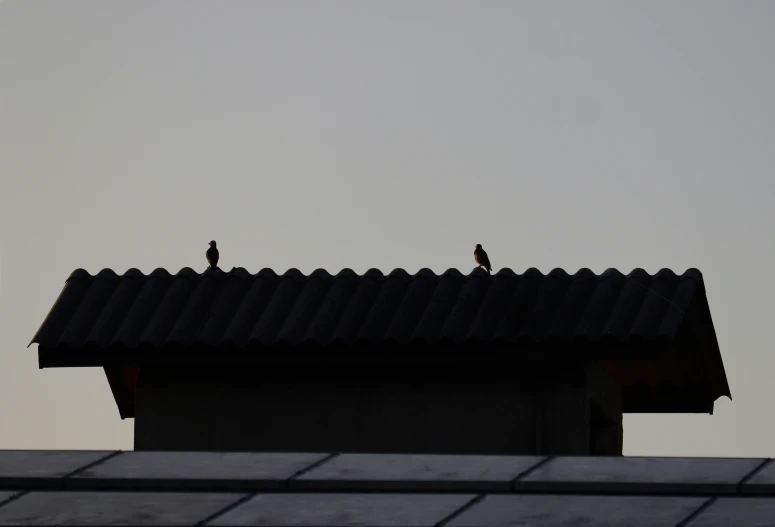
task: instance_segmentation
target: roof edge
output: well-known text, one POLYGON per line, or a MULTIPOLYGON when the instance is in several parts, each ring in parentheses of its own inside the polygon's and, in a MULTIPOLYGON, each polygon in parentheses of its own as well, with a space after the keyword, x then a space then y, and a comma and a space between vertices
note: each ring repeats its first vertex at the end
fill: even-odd
POLYGON ((382 279, 395 278, 412 279, 420 277, 437 278, 455 275, 462 278, 479 277, 519 277, 538 274, 544 277, 566 277, 572 279, 583 277, 592 277, 601 278, 611 276, 630 278, 643 277, 656 278, 665 274, 682 279, 692 279, 702 283, 703 276, 700 270, 692 267, 679 274, 669 268, 662 268, 652 274, 641 268, 634 268, 626 274, 614 268, 608 268, 599 274, 586 267, 580 268, 574 273, 569 273, 565 269, 557 267, 545 273, 534 267, 526 268, 523 273, 517 273, 511 268, 505 267, 490 275, 480 268, 474 268, 467 276, 456 268, 450 268, 439 274, 428 268, 423 268, 412 274, 400 267, 385 273, 376 268, 371 268, 360 275, 350 268, 345 268, 334 274, 323 268, 317 268, 308 275, 296 268, 291 268, 281 274, 270 268, 263 268, 252 274, 244 267, 233 267, 229 272, 219 268, 209 268, 200 274, 190 267, 183 267, 176 275, 163 268, 156 268, 150 273, 146 274, 136 268, 130 268, 122 275, 109 268, 105 268, 94 274, 82 268, 74 270, 65 281, 78 280, 92 280, 96 279, 115 280, 126 278, 145 280, 155 276, 176 276, 188 278, 201 278, 207 276, 217 279, 222 278, 235 277, 248 280, 267 276, 292 278, 297 280, 346 278, 358 280, 366 278, 382 279))

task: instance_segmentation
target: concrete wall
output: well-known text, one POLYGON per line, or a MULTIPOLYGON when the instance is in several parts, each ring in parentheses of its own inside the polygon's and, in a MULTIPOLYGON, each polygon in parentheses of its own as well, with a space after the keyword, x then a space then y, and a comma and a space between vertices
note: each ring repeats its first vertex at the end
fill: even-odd
POLYGON ((621 455, 621 407, 619 387, 595 366, 579 365, 559 371, 549 365, 531 364, 514 370, 507 378, 466 380, 464 376, 433 380, 426 375, 421 378, 378 376, 358 381, 345 374, 339 377, 320 375, 316 381, 289 376, 281 377, 261 369, 165 368, 142 368, 138 380, 135 407, 135 450, 303 451, 347 452, 440 453, 621 455))

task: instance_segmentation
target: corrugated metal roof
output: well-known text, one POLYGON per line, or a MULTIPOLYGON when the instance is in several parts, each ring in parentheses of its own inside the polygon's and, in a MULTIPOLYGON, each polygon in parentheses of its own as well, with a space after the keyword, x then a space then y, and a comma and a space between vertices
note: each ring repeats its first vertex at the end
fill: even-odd
POLYGON ((769 458, 699 458, 356 454, 304 453, 62 451, 5 451, 0 451, 0 525, 236 525, 333 526, 350 525, 479 526, 534 525, 551 526, 586 525, 671 526, 772 525, 775 514, 775 466, 769 458))
POLYGON ((80 348, 192 346, 242 346, 284 344, 438 344, 493 343, 512 344, 521 342, 626 340, 667 341, 675 338, 696 295, 705 296, 702 274, 694 268, 679 276, 666 268, 652 276, 639 268, 626 275, 612 268, 599 275, 585 268, 572 275, 558 268, 545 275, 533 268, 520 275, 506 268, 491 277, 479 269, 466 276, 453 269, 439 276, 426 268, 411 276, 400 268, 385 276, 374 268, 360 277, 348 268, 333 276, 321 269, 307 276, 293 268, 281 276, 267 268, 254 275, 239 267, 227 273, 217 269, 200 274, 187 267, 174 276, 161 268, 146 276, 134 268, 120 276, 107 269, 94 276, 80 269, 72 273, 56 303, 32 341, 44 348, 80 348))
POLYGON ((707 301, 702 274, 694 268, 678 275, 666 268, 652 275, 639 268, 626 275, 612 268, 599 275, 585 268, 572 275, 558 268, 545 275, 533 267, 520 275, 506 268, 491 276, 479 269, 466 276, 451 268, 440 276, 425 268, 412 276, 400 268, 386 275, 373 268, 361 276, 346 268, 334 276, 320 269, 307 276, 294 268, 281 275, 267 268, 253 275, 239 267, 229 272, 211 268, 201 275, 186 267, 174 276, 160 268, 147 276, 134 268, 120 276, 108 268, 93 276, 81 269, 74 271, 32 342, 39 344, 39 366, 104 366, 122 417, 132 417, 137 367, 143 364, 259 360, 303 362, 305 357, 332 361, 344 348, 364 346, 374 353, 343 354, 345 361, 383 360, 376 349, 393 349, 392 357, 418 362, 424 353, 441 353, 446 358, 465 359, 467 371, 491 351, 507 359, 564 357, 600 359, 623 386, 624 412, 712 412, 714 400, 723 395, 731 397, 707 301), (450 355, 450 348, 460 349, 468 355, 450 355))

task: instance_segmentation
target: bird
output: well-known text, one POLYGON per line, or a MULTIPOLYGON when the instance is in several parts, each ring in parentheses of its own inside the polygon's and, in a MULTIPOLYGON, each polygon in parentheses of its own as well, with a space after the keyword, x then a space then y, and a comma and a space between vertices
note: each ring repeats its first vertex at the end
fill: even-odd
POLYGON ((484 267, 487 271, 490 275, 492 270, 490 261, 487 254, 483 248, 481 244, 476 244, 474 252, 474 258, 479 267, 484 267))
POLYGON ((206 252, 206 256, 207 260, 210 265, 210 268, 217 268, 217 264, 219 259, 219 252, 216 246, 216 241, 209 241, 209 248, 206 252))

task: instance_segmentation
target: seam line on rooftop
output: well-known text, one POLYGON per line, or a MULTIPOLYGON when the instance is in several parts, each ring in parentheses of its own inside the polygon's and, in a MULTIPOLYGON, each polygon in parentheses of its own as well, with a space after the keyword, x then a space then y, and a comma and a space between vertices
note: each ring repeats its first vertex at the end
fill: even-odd
POLYGON ((516 484, 524 478, 528 476, 551 461, 557 457, 554 455, 549 455, 531 467, 527 469, 521 473, 511 480, 509 487, 510 492, 516 491, 516 484))
POLYGON ((717 497, 714 496, 705 501, 701 506, 691 513, 682 521, 677 524, 676 527, 684 527, 690 524, 695 519, 712 505, 716 501, 717 497))
MULTIPOLYGON (((304 298, 305 290, 308 286, 311 276, 302 282, 284 318, 284 320, 279 323, 276 331, 275 331, 271 342, 276 343, 281 342, 282 338, 281 338, 287 325, 296 323, 299 317, 292 317, 294 311, 304 298)), ((312 318, 309 319, 300 332, 301 334, 301 341, 303 344, 303 336, 307 329, 312 318)), ((319 304, 314 311, 313 317, 316 315, 320 306, 319 304)), ((293 342, 293 335, 287 340, 288 344, 293 342)), ((330 288, 325 292, 327 293, 330 288)))
POLYGON ((192 336, 186 344, 191 345, 196 342, 199 338, 203 329, 206 325, 213 311, 213 310, 221 296, 225 294, 226 288, 222 286, 217 288, 216 292, 211 300, 210 305, 209 305, 205 314, 200 321, 198 326, 195 331, 192 332, 192 336))
POLYGON ((94 461, 76 469, 63 477, 64 485, 66 488, 66 480, 100 464, 106 461, 123 453, 123 451, 119 450, 118 451, 114 451, 94 461))
POLYGON ((736 486, 736 494, 742 494, 743 486, 745 484, 757 474, 770 464, 772 460, 771 458, 768 458, 763 461, 748 474, 742 478, 736 486))
POLYGON ((434 525, 434 527, 442 527, 446 525, 450 522, 458 517, 473 507, 484 499, 487 495, 486 493, 482 493, 477 495, 461 507, 434 525))
MULTIPOLYGON (((191 298, 198 285, 194 285, 192 280, 188 281, 192 283, 192 287, 181 296, 185 296, 185 300, 182 305, 182 307, 176 310, 174 319, 164 333, 164 335, 160 342, 165 343, 169 343, 169 340, 179 321, 185 312, 191 298)), ((172 289, 173 284, 171 282, 170 286, 162 299, 163 301, 172 289)), ((157 308, 162 305, 162 302, 157 305, 157 308)), ((212 307, 212 300, 211 305, 212 307)))
MULTIPOLYGON (((128 336, 127 341, 133 342, 133 345, 128 347, 136 347, 153 342, 149 339, 146 339, 145 336, 148 331, 149 327, 151 327, 156 315, 173 286, 174 276, 167 282, 162 282, 161 288, 162 293, 157 295, 156 301, 146 313, 140 313, 140 316, 145 318, 142 325, 138 325, 134 332, 128 336)), ((136 297, 137 302, 141 298, 139 294, 136 297)), ((150 281, 150 274, 147 280, 150 281)), ((145 283, 147 288, 148 282, 145 283)))
POLYGON ((18 492, 15 494, 6 499, 7 500, 0 501, 0 509, 9 503, 10 503, 18 499, 24 495, 32 491, 25 490, 25 491, 18 492))
POLYGON ((214 520, 233 510, 258 495, 258 490, 244 495, 231 504, 216 512, 206 517, 202 520, 195 524, 195 527, 205 526, 214 520))
POLYGON ((336 453, 332 453, 313 463, 307 467, 300 470, 286 480, 286 485, 290 485, 290 482, 297 479, 302 476, 323 465, 340 455, 337 451, 336 453))
MULTIPOLYGON (((239 290, 238 300, 233 303, 233 307, 231 309, 230 315, 226 321, 222 326, 216 342, 223 342, 227 335, 234 334, 229 332, 235 324, 238 315, 250 293, 251 289, 256 285, 252 281, 250 287, 239 290)), ((221 291, 226 291, 225 285, 221 291)), ((209 318, 210 313, 208 315, 209 318)))
POLYGON ((300 331, 299 341, 298 342, 303 344, 306 340, 306 337, 309 332, 310 328, 314 323, 317 319, 319 314, 323 308, 323 307, 331 292, 333 285, 326 288, 322 295, 319 299, 317 305, 314 310, 312 315, 308 319, 302 331, 300 331))
MULTIPOLYGON (((139 298, 139 294, 134 294, 130 302, 125 310, 121 319, 114 331, 111 332, 110 339, 108 346, 114 346, 117 342, 116 336, 117 336, 123 327, 127 320, 128 315, 131 313, 134 307, 137 303, 139 298)), ((143 280, 143 285, 140 285, 139 292, 143 286, 145 282, 143 280)), ((120 283, 117 287, 117 290, 120 285, 120 283)), ((98 344, 99 347, 105 347, 101 346, 98 344)), ((94 329, 92 327, 92 332, 94 329)))
POLYGON ((444 330, 447 326, 450 319, 456 311, 456 308, 460 302, 460 300, 465 284, 466 283, 459 284, 449 302, 444 306, 446 310, 443 317, 434 332, 435 334, 434 338, 438 341, 439 337, 444 334, 444 330))
MULTIPOLYGON (((114 298, 121 285, 120 281, 116 281, 115 284, 111 284, 113 287, 107 299, 103 304, 98 315, 93 320, 89 328, 84 334, 83 338, 80 343, 80 347, 84 347, 85 344, 90 341, 90 336, 96 331, 99 326, 98 325, 103 315, 114 298)), ((94 342, 98 341, 95 337, 94 342)), ((134 303, 133 299, 132 303, 134 303)))

